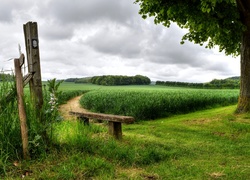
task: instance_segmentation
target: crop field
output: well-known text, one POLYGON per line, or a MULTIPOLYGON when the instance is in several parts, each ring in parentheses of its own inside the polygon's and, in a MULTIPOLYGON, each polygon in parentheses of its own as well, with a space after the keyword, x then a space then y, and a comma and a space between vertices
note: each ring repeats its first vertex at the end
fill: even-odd
POLYGON ((133 116, 138 120, 147 120, 159 118, 166 117, 170 115, 186 113, 193 112, 198 110, 221 106, 236 104, 238 99, 239 90, 218 90, 196 89, 174 88, 164 88, 161 86, 135 86, 133 87, 120 87, 104 88, 88 92, 81 98, 80 102, 83 107, 92 111, 97 112, 112 114, 125 115, 133 116))
POLYGON ((138 120, 147 120, 170 116, 171 115, 187 113, 203 109, 236 104, 238 100, 239 93, 239 89, 198 89, 186 88, 170 87, 155 85, 110 86, 102 86, 90 84, 78 84, 65 82, 60 85, 60 90, 64 92, 76 90, 80 90, 85 93, 80 102, 83 107, 91 111, 112 114, 133 116, 138 120))

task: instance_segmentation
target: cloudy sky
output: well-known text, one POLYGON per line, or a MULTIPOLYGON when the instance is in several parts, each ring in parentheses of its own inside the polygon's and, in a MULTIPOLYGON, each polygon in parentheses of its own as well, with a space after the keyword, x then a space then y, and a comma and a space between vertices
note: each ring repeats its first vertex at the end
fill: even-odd
POLYGON ((174 23, 169 29, 161 25, 155 25, 152 19, 143 20, 138 13, 139 9, 139 4, 133 4, 134 0, 43 0, 1 0, 0 9, 0 70, 3 71, 13 70, 13 60, 8 59, 19 57, 18 43, 20 44, 22 52, 26 54, 25 49, 23 30, 23 25, 29 21, 38 22, 40 54, 42 76, 43 80, 54 78, 63 79, 74 77, 85 77, 99 75, 136 75, 138 74, 147 76, 152 80, 192 82, 207 82, 213 79, 219 79, 234 76, 238 76, 240 71, 239 62, 239 57, 235 58, 219 53, 217 49, 209 50, 189 42, 187 42, 183 45, 180 44, 181 38, 187 30, 179 29, 174 23))

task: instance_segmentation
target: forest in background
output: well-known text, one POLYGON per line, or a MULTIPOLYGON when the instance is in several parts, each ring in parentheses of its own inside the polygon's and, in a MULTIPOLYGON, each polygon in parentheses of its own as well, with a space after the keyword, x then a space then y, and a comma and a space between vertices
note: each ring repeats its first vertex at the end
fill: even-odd
POLYGON ((152 82, 151 81, 148 77, 140 75, 131 76, 113 75, 105 75, 101 76, 97 76, 82 78, 74 78, 66 79, 65 82, 85 83, 90 83, 100 85, 110 86, 121 85, 148 85, 152 82))
POLYGON ((186 82, 168 81, 156 81, 156 85, 161 85, 175 87, 184 87, 201 88, 205 88, 222 89, 239 89, 240 87, 240 77, 229 77, 231 78, 221 79, 213 79, 212 81, 205 83, 194 83, 186 82))
MULTIPOLYGON (((153 83, 148 77, 139 75, 133 76, 116 76, 109 75, 105 76, 96 76, 92 77, 76 78, 70 78, 65 80, 65 82, 85 83, 89 83, 101 85, 130 85, 134 84, 138 85, 143 84, 153 84, 153 83)), ((235 77, 231 77, 224 79, 213 79, 212 81, 203 83, 182 82, 176 81, 157 81, 156 80, 155 85, 161 85, 175 87, 187 87, 196 88, 200 88, 227 89, 238 89, 240 86, 240 78, 241 77, 237 76, 235 77)))

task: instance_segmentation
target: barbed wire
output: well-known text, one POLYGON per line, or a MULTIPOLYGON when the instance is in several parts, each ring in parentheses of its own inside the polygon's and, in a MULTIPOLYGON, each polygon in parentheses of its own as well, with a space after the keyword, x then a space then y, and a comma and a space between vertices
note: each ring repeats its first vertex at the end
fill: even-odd
MULTIPOLYGON (((28 65, 26 65, 26 61, 24 59, 24 65, 21 67, 23 74, 28 73, 26 72, 27 70, 28 65)), ((1 71, 0 69, 0 73, 9 72, 14 72, 13 68, 12 70, 9 70, 5 69, 5 71, 3 67, 1 71)), ((1 64, 4 63, 9 63, 9 61, 11 61, 17 58, 10 58, 6 60, 3 60, 1 64)), ((18 50, 20 57, 21 55, 22 54, 23 54, 21 49, 21 45, 19 43, 18 46, 18 50)))
MULTIPOLYGON (((9 72, 13 72, 13 70, 7 69, 3 67, 0 68, 0 73, 4 73, 4 74, 9 72)), ((5 63, 11 60, 12 58, 9 59, 1 62, 1 64, 5 63)))
MULTIPOLYGON (((2 69, 1 68, 0 73, 10 72, 14 72, 14 70, 12 69, 10 70, 6 69, 2 69)), ((28 66, 22 66, 22 68, 21 68, 25 74, 25 72, 28 66)))
MULTIPOLYGON (((12 69, 6 69, 3 67, 0 68, 0 73, 4 73, 3 74, 11 72, 13 73, 15 71, 12 69)), ((3 64, 7 64, 8 62, 8 65, 10 61, 13 60, 14 60, 14 58, 10 58, 6 60, 4 60, 0 63, 3 64)))
MULTIPOLYGON (((0 73, 13 72, 14 72, 14 69, 6 69, 2 68, 1 70, 0 68, 0 73)), ((27 66, 22 66, 21 68, 23 73, 26 73, 27 67, 29 66, 25 65, 27 66)))
POLYGON ((13 70, 0 70, 0 73, 11 72, 13 72, 13 70))

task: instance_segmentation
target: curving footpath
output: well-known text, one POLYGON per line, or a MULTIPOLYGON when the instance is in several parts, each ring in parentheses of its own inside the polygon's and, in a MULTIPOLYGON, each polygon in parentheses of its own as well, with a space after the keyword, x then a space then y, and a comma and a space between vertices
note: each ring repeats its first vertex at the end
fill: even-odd
POLYGON ((81 94, 80 96, 78 96, 69 100, 66 104, 63 104, 59 106, 59 111, 61 115, 62 115, 64 119, 68 120, 69 119, 76 119, 76 116, 72 115, 71 116, 69 112, 72 111, 83 112, 87 112, 87 110, 81 107, 80 103, 79 102, 79 101, 82 96, 81 94))

